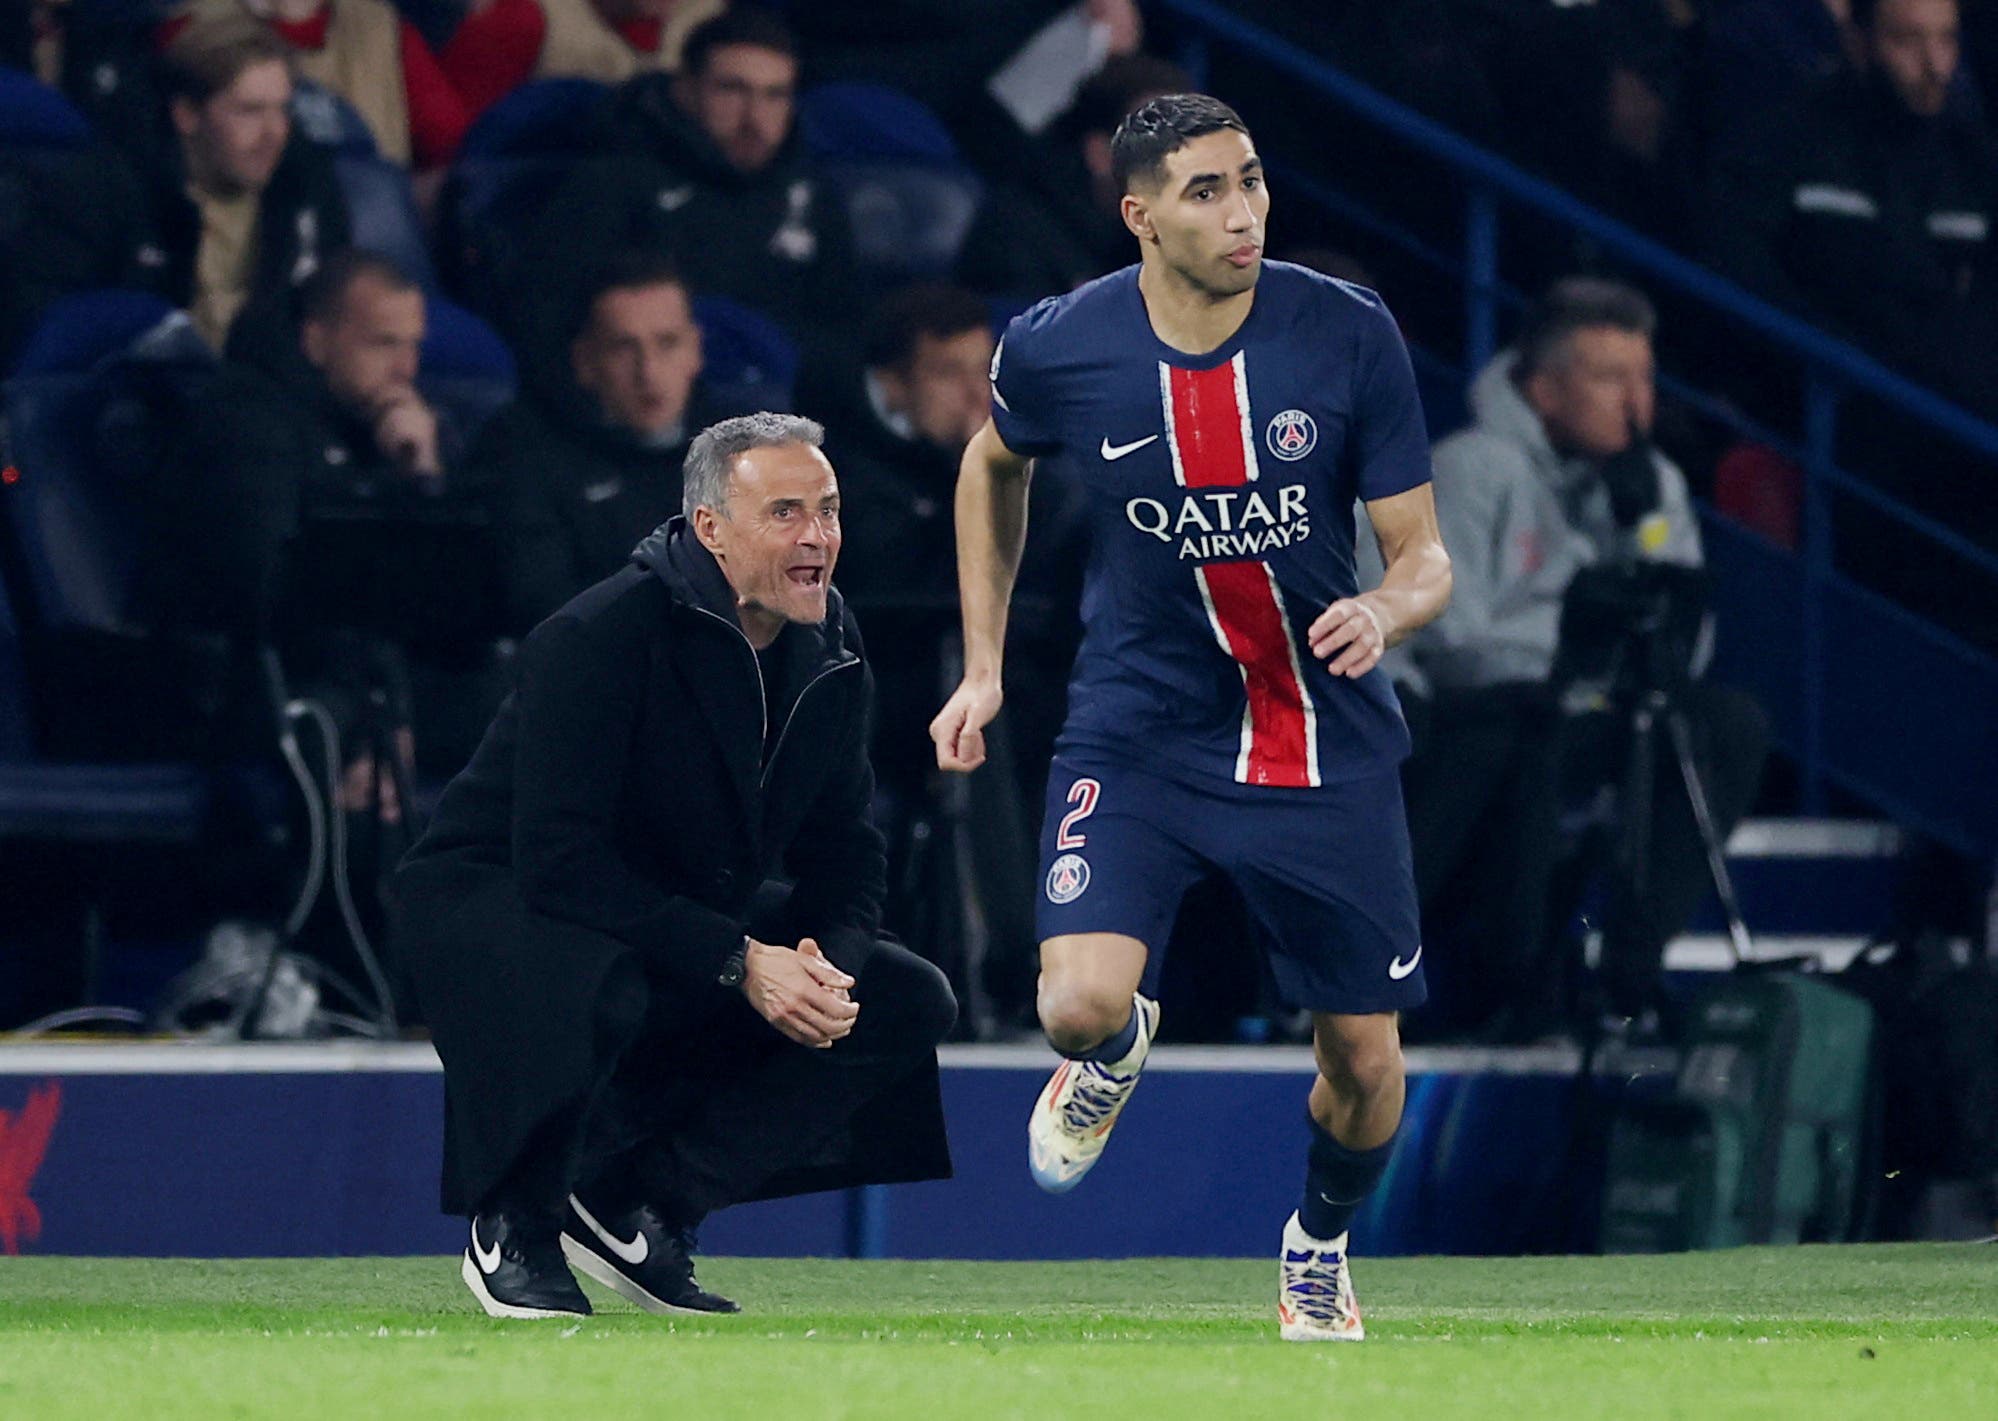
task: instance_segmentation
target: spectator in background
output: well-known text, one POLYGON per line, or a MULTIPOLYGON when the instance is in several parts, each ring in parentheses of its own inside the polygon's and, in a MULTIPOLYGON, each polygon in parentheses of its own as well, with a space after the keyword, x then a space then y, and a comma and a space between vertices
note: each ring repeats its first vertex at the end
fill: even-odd
POLYGON ((1192 76, 1170 62, 1139 55, 1111 60, 1081 88, 1075 103, 1048 138, 1026 142, 1035 157, 1018 165, 1018 176, 995 187, 968 235, 958 263, 959 278, 977 290, 1008 298, 1036 298, 1063 293, 1127 262, 1130 237, 1118 212, 1122 194, 1111 172, 1110 138, 1123 117, 1155 97, 1196 89, 1192 76))
MULTIPOLYGON (((1479 375, 1471 394, 1475 425, 1440 442, 1434 452, 1437 506, 1456 584, 1449 609, 1406 643, 1414 667, 1434 693, 1425 732, 1406 773, 1411 831, 1428 913, 1456 881, 1476 932, 1475 956, 1459 967, 1520 1035, 1547 1025, 1561 998, 1546 923, 1560 802, 1619 782, 1631 737, 1621 701, 1579 671, 1573 602, 1593 590, 1610 617, 1627 610, 1616 595, 1643 582, 1643 567, 1697 569, 1703 560, 1699 531, 1682 472, 1649 442, 1655 407, 1652 306, 1639 292, 1612 282, 1577 277, 1557 284, 1529 319, 1518 340, 1479 375)), ((1677 770, 1662 744, 1650 830, 1649 880, 1641 898, 1616 902, 1605 925, 1602 975, 1610 1004, 1625 1016, 1658 1005, 1663 947, 1685 924, 1709 887, 1704 852, 1677 770)), ((1677 691, 1693 728, 1712 812, 1723 838, 1754 798, 1766 745, 1766 725, 1756 705, 1738 692, 1690 682, 1677 691)))
POLYGON ((568 350, 573 383, 524 395, 493 418, 482 432, 468 463, 477 484, 492 487, 500 500, 509 628, 523 633, 584 589, 624 565, 636 545, 681 509, 681 466, 692 434, 719 416, 701 390, 702 340, 685 285, 670 260, 642 253, 616 261, 595 285, 568 350))
POLYGON ((673 72, 679 68, 685 38, 695 27, 725 10, 727 0, 476 0, 442 54, 442 67, 474 116, 530 79, 576 77, 615 85, 644 72, 673 72))
POLYGON ((856 307, 857 283, 844 211, 813 176, 795 131, 799 54, 789 27, 768 12, 740 7, 704 23, 688 36, 679 75, 644 75, 625 84, 613 107, 618 156, 581 163, 549 203, 536 247, 550 266, 628 248, 670 252, 692 288, 756 306, 802 341, 843 345, 856 307))
MULTIPOLYGON (((341 615, 340 599, 299 585, 298 545, 315 515, 428 505, 449 492, 450 435, 438 412, 415 388, 427 307, 421 288, 385 258, 353 249, 331 259, 303 290, 298 364, 274 377, 264 369, 228 364, 183 421, 151 508, 155 521, 153 543, 172 564, 173 601, 199 621, 266 635, 295 623, 307 628, 341 615)), ((356 587, 407 581, 424 569, 391 567, 386 554, 378 567, 345 569, 356 587)))
POLYGON ((14 219, 0 224, 0 284, 5 284, 10 331, 0 331, 0 345, 11 345, 48 300, 69 292, 108 286, 152 291, 188 311, 199 332, 220 351, 247 311, 274 324, 291 319, 296 290, 348 242, 347 212, 328 158, 292 132, 288 108, 292 87, 289 49, 258 21, 231 17, 187 27, 162 57, 161 78, 175 141, 168 161, 143 175, 110 149, 91 149, 14 177, 15 193, 0 195, 0 208, 14 219))
POLYGON ((385 0, 186 0, 161 29, 162 38, 169 41, 191 22, 245 14, 264 23, 293 50, 295 72, 345 99, 364 119, 383 157, 425 170, 449 163, 470 123, 470 115, 420 32, 385 0))
POLYGON ((1721 270, 1771 300, 1790 306, 1988 418, 1998 415, 1998 290, 1994 286, 1992 222, 1998 218, 1998 146, 1984 123, 1951 99, 1960 60, 1957 0, 1853 0, 1853 17, 1865 44, 1866 72, 1842 75, 1796 99, 1716 154, 1707 234, 1711 259, 1721 270))

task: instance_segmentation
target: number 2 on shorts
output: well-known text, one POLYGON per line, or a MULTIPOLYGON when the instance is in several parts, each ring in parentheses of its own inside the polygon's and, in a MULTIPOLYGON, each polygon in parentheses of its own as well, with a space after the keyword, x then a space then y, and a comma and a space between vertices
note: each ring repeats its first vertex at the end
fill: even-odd
POLYGON ((1086 843, 1086 836, 1074 831, 1075 826, 1092 814, 1096 809, 1101 790, 1100 782, 1094 778, 1085 777, 1075 780, 1065 797, 1067 803, 1076 806, 1058 824, 1056 849, 1064 851, 1083 848, 1086 843))

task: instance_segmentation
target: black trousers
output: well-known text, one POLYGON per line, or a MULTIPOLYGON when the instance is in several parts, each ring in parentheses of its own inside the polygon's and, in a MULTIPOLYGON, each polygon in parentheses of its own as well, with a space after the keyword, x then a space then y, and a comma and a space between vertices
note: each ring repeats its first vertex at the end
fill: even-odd
POLYGON ((862 1009, 853 1031, 829 1049, 808 1048, 784 1038, 739 997, 690 1030, 613 976, 606 987, 595 1027, 602 1073, 587 1098, 547 1119, 513 1168, 480 1206, 553 1217, 573 1190, 612 1211, 648 1203, 676 1224, 691 1225, 718 1208, 792 1190, 776 1183, 851 1156, 853 1118, 877 1098, 930 1068, 935 1048, 955 1023, 956 1002, 947 980, 937 968, 896 942, 881 940, 859 970, 852 996, 862 1009))

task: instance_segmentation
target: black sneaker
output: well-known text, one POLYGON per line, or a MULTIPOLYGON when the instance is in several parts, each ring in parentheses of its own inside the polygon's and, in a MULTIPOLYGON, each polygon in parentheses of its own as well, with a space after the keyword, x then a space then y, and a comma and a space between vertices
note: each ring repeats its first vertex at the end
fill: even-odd
POLYGON ((599 1217, 571 1193, 561 1239, 562 1251, 575 1268, 646 1311, 659 1314, 731 1314, 741 1311, 737 1302, 701 1289, 694 1277, 692 1229, 670 1226, 657 1211, 648 1206, 599 1217))
POLYGON ((471 1223, 471 1241, 462 1261, 462 1277, 488 1316, 519 1319, 587 1317, 592 1307, 563 1261, 554 1225, 502 1212, 475 1215, 471 1223))

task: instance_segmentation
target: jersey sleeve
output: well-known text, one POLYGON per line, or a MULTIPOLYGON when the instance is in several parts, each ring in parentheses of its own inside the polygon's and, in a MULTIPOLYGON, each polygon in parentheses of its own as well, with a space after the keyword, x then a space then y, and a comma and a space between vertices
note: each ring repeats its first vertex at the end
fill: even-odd
POLYGON ((1368 314, 1367 333, 1355 358, 1359 369, 1354 403, 1355 417, 1351 446, 1355 455, 1357 493, 1361 500, 1370 501, 1399 494, 1431 481, 1431 465, 1427 430, 1406 346, 1389 312, 1375 299, 1368 314))
POLYGON ((1011 320, 994 353, 990 370, 993 422, 1005 446, 1015 454, 1031 457, 1051 454, 1060 447, 1048 372, 1037 357, 1046 340, 1034 321, 1044 308, 1037 307, 1011 320))

